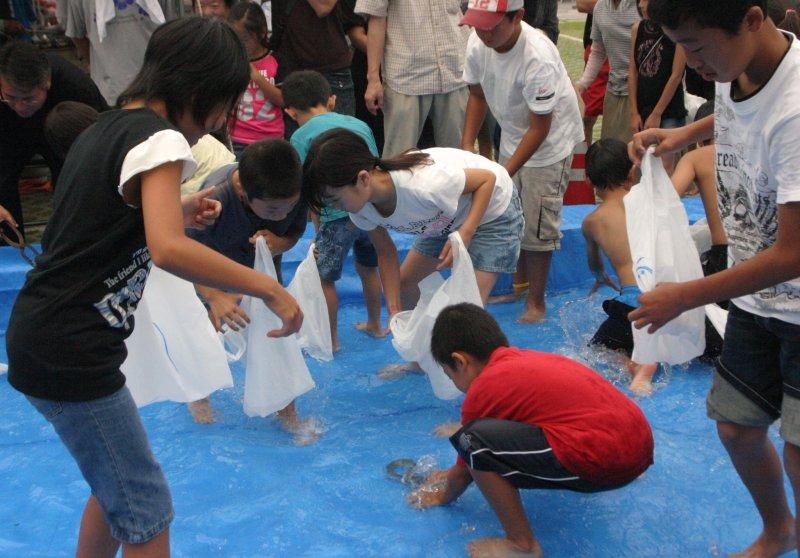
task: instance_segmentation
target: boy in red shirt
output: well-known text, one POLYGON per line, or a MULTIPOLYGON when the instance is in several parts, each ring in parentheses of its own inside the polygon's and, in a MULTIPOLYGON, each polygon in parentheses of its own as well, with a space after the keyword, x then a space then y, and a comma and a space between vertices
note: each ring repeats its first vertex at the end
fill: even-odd
POLYGON ((496 513, 506 533, 506 537, 473 541, 468 548, 470 556, 541 556, 542 550, 529 525, 518 492, 519 488, 565 489, 581 492, 597 492, 621 487, 640 476, 653 462, 653 437, 648 422, 638 406, 597 373, 575 361, 562 356, 509 347, 507 339, 492 316, 480 307, 466 303, 447 307, 440 314, 433 328, 431 346, 433 356, 466 397, 462 405, 462 428, 449 439, 459 454, 457 463, 448 470, 433 473, 422 487, 409 496, 410 505, 421 509, 450 503, 459 497, 474 480, 496 513))

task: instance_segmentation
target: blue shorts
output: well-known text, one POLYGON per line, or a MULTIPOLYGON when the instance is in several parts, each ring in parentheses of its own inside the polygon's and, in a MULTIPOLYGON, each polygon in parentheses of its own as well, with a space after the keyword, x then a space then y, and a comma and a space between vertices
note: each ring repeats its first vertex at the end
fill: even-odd
POLYGON ((352 246, 356 263, 365 267, 378 267, 377 254, 366 232, 356 227, 348 216, 322 223, 316 238, 317 265, 321 278, 326 281, 334 282, 340 279, 345 259, 352 246))
POLYGON ((99 502, 114 538, 126 544, 139 544, 151 540, 168 527, 174 516, 171 495, 163 473, 152 452, 136 406, 127 388, 123 387, 112 395, 90 401, 70 402, 45 400, 27 396, 28 400, 53 426, 59 437, 74 459, 91 489, 91 493, 99 502))
MULTIPOLYGON (((520 200, 518 194, 514 191, 506 211, 499 217, 478 227, 470 243, 468 249, 474 268, 489 273, 514 273, 516 269, 524 224, 520 200)), ((413 245, 414 250, 424 256, 432 258, 438 258, 448 238, 447 236, 435 236, 427 237, 423 236, 418 238, 413 245)))

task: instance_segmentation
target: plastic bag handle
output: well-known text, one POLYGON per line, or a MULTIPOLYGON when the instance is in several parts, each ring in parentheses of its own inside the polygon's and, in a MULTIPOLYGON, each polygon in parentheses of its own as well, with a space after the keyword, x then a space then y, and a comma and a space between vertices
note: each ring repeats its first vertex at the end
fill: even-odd
POLYGON ((452 250, 453 254, 453 269, 461 261, 463 261, 462 258, 465 254, 468 256, 468 252, 458 231, 453 231, 448 237, 451 243, 452 250))

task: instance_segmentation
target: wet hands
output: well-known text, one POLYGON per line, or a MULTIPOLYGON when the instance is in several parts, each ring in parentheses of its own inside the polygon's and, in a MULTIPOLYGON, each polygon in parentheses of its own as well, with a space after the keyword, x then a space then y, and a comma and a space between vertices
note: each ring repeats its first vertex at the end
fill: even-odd
POLYGON ((272 256, 276 256, 282 254, 291 248, 294 243, 290 240, 279 236, 266 229, 262 229, 257 231, 249 240, 249 242, 254 245, 259 237, 263 237, 272 256))
POLYGON ((220 292, 207 299, 210 311, 211 318, 215 328, 219 331, 223 323, 233 330, 238 331, 245 328, 250 322, 250 318, 239 304, 243 295, 220 292))
POLYGON ((407 501, 410 506, 415 509, 424 509, 448 504, 450 501, 447 497, 446 487, 447 487, 449 470, 438 470, 429 475, 423 484, 407 496, 407 501))
POLYGON ((269 331, 266 336, 276 338, 289 336, 299 331, 303 321, 303 314, 296 300, 282 287, 278 286, 278 290, 271 296, 263 299, 264 304, 282 320, 282 328, 269 331))
POLYGON ((681 148, 683 144, 680 140, 680 133, 675 130, 679 129, 669 129, 651 128, 635 134, 632 140, 628 145, 628 150, 629 156, 635 165, 639 166, 649 146, 656 146, 654 154, 657 157, 674 152, 681 148))
MULTIPOLYGON (((440 263, 437 265, 436 270, 439 271, 452 267, 453 263, 454 255, 451 241, 448 239, 438 257, 440 263)), ((458 232, 461 238, 465 248, 468 248, 474 233, 466 230, 462 227, 458 232)))

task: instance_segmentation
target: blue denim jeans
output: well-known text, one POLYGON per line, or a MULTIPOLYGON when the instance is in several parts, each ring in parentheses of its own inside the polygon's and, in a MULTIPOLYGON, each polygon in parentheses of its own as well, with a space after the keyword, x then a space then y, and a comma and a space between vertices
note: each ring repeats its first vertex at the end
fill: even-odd
POLYGON ((111 528, 112 536, 123 543, 136 544, 147 542, 167 528, 174 516, 170 491, 162 471, 152 452, 136 406, 127 388, 123 387, 112 395, 95 400, 79 402, 52 401, 27 396, 28 400, 53 426, 60 439, 75 460, 90 488, 93 496, 97 499, 111 528))
POLYGON ((322 73, 330 85, 332 94, 336 96, 336 101, 335 112, 351 116, 355 116, 355 106, 354 86, 351 72, 349 67, 344 69, 327 72, 322 73))

